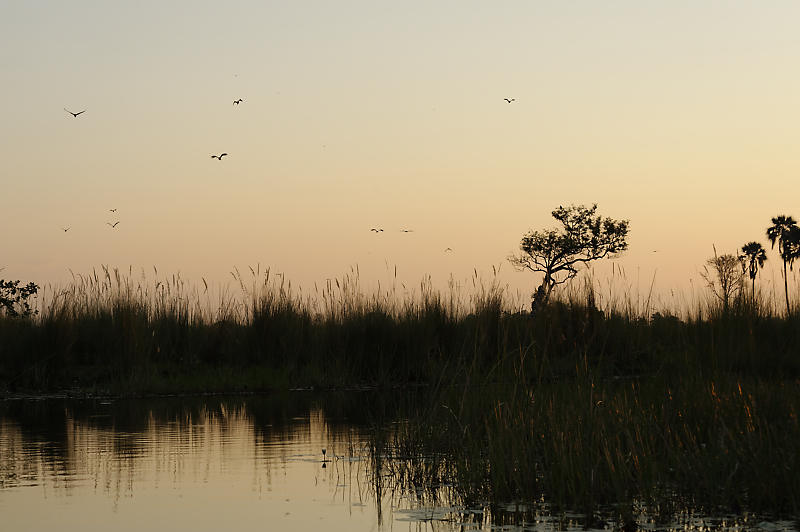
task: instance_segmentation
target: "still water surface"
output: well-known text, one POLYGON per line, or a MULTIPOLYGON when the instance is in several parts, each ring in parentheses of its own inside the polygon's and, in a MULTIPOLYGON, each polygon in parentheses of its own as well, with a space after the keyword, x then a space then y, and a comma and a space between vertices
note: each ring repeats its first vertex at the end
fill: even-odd
MULTIPOLYGON (((368 446, 374 410, 386 416, 386 405, 363 393, 327 397, 300 393, 273 397, 195 398, 78 401, 53 399, 0 402, 0 531, 82 531, 166 530, 177 531, 264 530, 340 531, 401 530, 582 530, 580 520, 527 514, 524 518, 514 517, 513 507, 505 512, 460 507, 440 498, 435 503, 421 494, 406 493, 373 471, 368 446)), ((712 519, 686 514, 681 521, 663 527, 641 522, 644 529, 698 530, 795 530, 791 522, 748 522, 747 517, 733 516, 712 519)))

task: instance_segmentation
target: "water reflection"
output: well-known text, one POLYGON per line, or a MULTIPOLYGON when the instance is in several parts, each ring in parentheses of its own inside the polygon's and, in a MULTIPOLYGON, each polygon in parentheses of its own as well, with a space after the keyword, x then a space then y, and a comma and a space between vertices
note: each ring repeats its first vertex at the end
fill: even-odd
POLYGON ((280 522, 280 528, 305 530, 323 520, 329 528, 374 528, 377 522, 375 505, 370 503, 370 483, 362 457, 366 429, 356 424, 335 422, 336 417, 326 418, 316 398, 177 399, 153 401, 57 402, 52 401, 4 403, 0 409, 0 514, 4 523, 13 523, 12 530, 38 530, 57 525, 60 530, 140 529, 144 526, 182 530, 261 529, 280 522), (323 462, 322 449, 326 448, 328 462, 323 462))
MULTIPOLYGON (((586 530, 588 522, 580 515, 549 515, 546 504, 533 508, 517 505, 468 508, 459 505, 445 482, 429 490, 398 482, 392 462, 370 452, 371 422, 376 419, 397 419, 391 401, 353 393, 334 396, 303 394, 225 398, 180 398, 149 400, 83 401, 7 401, 0 404, 0 526, 2 530, 168 530, 371 530, 459 531, 470 530, 586 530)), ((721 530, 796 530, 796 525, 788 522, 758 522, 741 515, 710 519, 684 511, 666 525, 642 518, 637 524, 641 530, 679 530, 703 532, 721 530)), ((594 529, 615 529, 616 522, 592 521, 594 529)))

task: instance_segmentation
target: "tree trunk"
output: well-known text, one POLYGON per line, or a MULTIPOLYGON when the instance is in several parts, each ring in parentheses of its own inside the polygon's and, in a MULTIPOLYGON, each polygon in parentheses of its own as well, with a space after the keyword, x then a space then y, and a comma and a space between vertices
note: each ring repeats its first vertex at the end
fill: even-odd
POLYGON ((546 304, 549 300, 550 294, 552 290, 552 277, 550 272, 548 271, 545 276, 541 285, 539 289, 541 292, 542 300, 542 304, 546 304))
POLYGON ((786 262, 784 259, 784 271, 783 271, 785 290, 786 305, 787 311, 787 317, 789 317, 790 313, 790 308, 788 296, 788 282, 787 277, 786 262))
POLYGON ((531 315, 535 314, 537 310, 546 305, 551 293, 553 285, 551 274, 546 273, 545 277, 533 296, 531 304, 531 315))
POLYGON ((537 288, 534 294, 532 299, 531 306, 531 315, 535 315, 538 309, 542 307, 545 303, 545 293, 544 283, 537 288))

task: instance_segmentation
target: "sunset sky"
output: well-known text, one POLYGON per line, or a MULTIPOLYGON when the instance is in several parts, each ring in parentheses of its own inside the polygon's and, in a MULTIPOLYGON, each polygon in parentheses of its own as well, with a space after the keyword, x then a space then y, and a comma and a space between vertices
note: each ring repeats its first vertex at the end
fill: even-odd
MULTIPOLYGON (((268 266, 305 287, 341 275, 357 264, 364 284, 393 276, 413 285, 428 273, 438 285, 501 265, 501 277, 514 288, 529 292, 537 278, 514 271, 506 260, 527 230, 552 227, 551 211, 560 205, 598 203, 601 214, 631 220, 630 248, 616 263, 648 287, 655 273, 658 292, 687 289, 713 251, 735 252, 749 240, 761 241, 774 268, 780 261, 764 235, 771 217, 781 213, 800 218, 800 3, 793 1, 644 1, 394 2, 359 1, 227 2, 49 2, 6 0, 0 19, 0 166, 0 278, 55 284, 102 264, 181 273, 187 279, 227 282, 232 267, 268 266), (74 118, 63 109, 86 112, 74 118), (209 157, 227 151, 221 162, 209 157)), ((776 269, 763 277, 781 282, 776 269)))

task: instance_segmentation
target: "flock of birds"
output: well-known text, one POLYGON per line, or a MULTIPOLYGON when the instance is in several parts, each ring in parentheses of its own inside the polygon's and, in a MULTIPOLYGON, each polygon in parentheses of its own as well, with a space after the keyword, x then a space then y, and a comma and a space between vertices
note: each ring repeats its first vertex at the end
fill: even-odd
MULTIPOLYGON (((116 229, 117 225, 121 222, 118 220, 112 223, 110 222, 106 222, 106 224, 110 226, 112 229, 116 229)), ((67 227, 61 227, 62 231, 66 233, 67 232, 71 229, 71 225, 67 227)), ((118 212, 116 208, 111 208, 113 209, 109 209, 109 212, 114 213, 118 212)))
MULTIPOLYGON (((66 108, 63 109, 68 113, 74 118, 76 118, 87 111, 87 109, 84 109, 78 112, 73 112, 66 108)), ((106 225, 115 230, 120 223, 120 220, 117 220, 113 222, 106 222, 106 225)), ((218 155, 211 155, 211 158, 215 158, 221 161, 223 157, 229 155, 226 153, 222 153, 218 155)), ((245 99, 239 98, 233 101, 233 105, 238 105, 242 103, 245 99)), ((71 228, 71 226, 66 227, 61 227, 61 229, 64 233, 68 232, 71 228)), ((113 208, 108 211, 112 213, 117 213, 117 208, 113 208)))
MULTIPOLYGON (((210 157, 221 162, 223 157, 229 156, 228 152, 224 152, 219 154, 212 154, 210 157)), ((88 110, 84 109, 78 112, 73 112, 66 108, 63 109, 74 118, 76 118, 88 110)), ((114 230, 120 222, 119 220, 112 222, 105 222, 114 230)), ((377 234, 384 232, 384 228, 376 228, 374 227, 369 230, 377 234)), ((238 106, 245 100, 241 98, 239 98, 235 100, 234 99, 232 105, 238 106)), ((514 98, 504 98, 502 99, 509 104, 517 100, 514 98)), ((414 231, 413 229, 400 229, 400 232, 406 233, 410 233, 414 231)), ((448 247, 443 251, 447 253, 453 252, 453 248, 448 247)), ((61 228, 65 233, 69 231, 71 227, 62 227, 61 228)), ((117 209, 115 208, 109 210, 109 212, 116 213, 117 209)), ((323 449, 323 456, 325 452, 323 449)))

